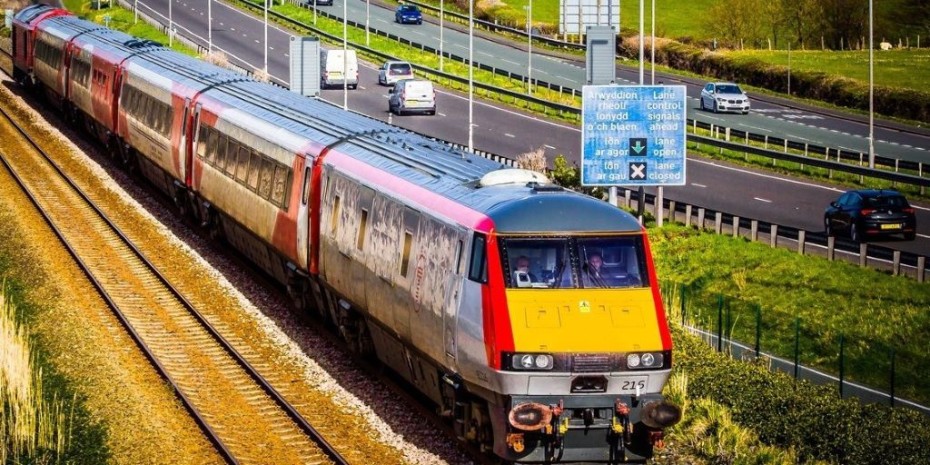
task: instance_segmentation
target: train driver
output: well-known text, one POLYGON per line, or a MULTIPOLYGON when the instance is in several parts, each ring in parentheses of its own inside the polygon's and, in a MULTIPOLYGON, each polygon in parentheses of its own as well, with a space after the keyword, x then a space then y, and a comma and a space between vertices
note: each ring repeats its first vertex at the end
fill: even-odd
POLYGON ((529 271, 529 267, 530 261, 528 257, 524 256, 521 256, 516 259, 514 269, 515 280, 517 285, 516 287, 522 287, 529 286, 533 283, 538 282, 538 281, 535 275, 529 271))
POLYGON ((593 286, 600 287, 610 287, 607 280, 607 276, 602 268, 603 264, 603 259, 600 253, 595 252, 588 254, 588 259, 585 268, 587 281, 593 286))

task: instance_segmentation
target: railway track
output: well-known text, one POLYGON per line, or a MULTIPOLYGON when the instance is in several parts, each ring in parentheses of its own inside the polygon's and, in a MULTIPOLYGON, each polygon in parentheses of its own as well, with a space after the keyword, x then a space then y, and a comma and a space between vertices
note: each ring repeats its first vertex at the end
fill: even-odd
POLYGON ((139 250, 76 185, 72 183, 52 159, 4 109, 0 108, 0 140, 5 141, 0 151, 0 161, 20 185, 132 337, 160 374, 172 387, 205 434, 228 463, 275 463, 344 464, 348 463, 327 441, 326 426, 315 428, 271 386, 169 282, 139 250))

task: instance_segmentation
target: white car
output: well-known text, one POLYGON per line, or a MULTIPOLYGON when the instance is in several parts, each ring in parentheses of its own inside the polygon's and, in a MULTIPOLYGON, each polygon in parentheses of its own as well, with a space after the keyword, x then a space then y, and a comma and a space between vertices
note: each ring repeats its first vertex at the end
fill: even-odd
POLYGON ((729 111, 747 114, 750 109, 750 102, 748 96, 737 84, 729 82, 706 83, 701 92, 700 106, 701 110, 709 109, 715 112, 725 112, 729 111))
POLYGON ((415 79, 413 68, 410 63, 403 61, 395 61, 387 61, 379 68, 378 83, 382 85, 392 85, 397 82, 404 79, 415 79))

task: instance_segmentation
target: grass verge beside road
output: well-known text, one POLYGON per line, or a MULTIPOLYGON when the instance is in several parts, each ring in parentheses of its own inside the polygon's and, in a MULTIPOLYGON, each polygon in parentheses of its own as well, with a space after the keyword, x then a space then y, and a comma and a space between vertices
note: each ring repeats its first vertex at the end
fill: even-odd
POLYGON ((760 307, 763 350, 790 359, 795 350, 795 323, 800 320, 801 338, 799 344, 801 363, 835 373, 839 368, 840 335, 846 340, 846 380, 857 380, 887 392, 889 379, 889 349, 896 349, 898 364, 896 368, 897 395, 930 405, 930 384, 924 377, 924 370, 930 359, 930 287, 911 279, 853 265, 845 262, 828 260, 731 237, 704 233, 680 225, 650 229, 659 277, 675 284, 689 286, 689 317, 707 329, 718 330, 718 295, 726 298, 728 307, 723 331, 751 347, 755 334, 755 306, 760 307))

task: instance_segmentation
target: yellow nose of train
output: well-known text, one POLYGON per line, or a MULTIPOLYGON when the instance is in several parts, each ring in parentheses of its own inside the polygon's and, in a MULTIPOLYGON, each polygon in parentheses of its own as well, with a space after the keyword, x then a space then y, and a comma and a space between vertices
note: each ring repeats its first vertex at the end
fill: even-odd
POLYGON ((651 288, 629 288, 625 289, 552 289, 541 292, 535 289, 507 289, 507 298, 516 352, 583 353, 623 353, 636 351, 665 349, 661 335, 657 312, 651 288))

